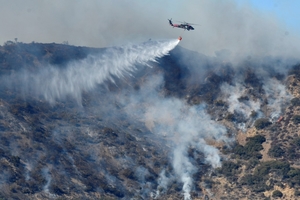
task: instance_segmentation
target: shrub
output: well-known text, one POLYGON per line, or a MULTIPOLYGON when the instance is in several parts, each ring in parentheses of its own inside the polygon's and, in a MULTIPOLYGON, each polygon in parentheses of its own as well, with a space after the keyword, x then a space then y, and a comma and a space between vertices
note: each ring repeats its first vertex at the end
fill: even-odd
POLYGON ((255 118, 259 115, 258 114, 256 111, 252 110, 250 116, 250 117, 255 118))
POLYGON ((300 106, 300 99, 298 98, 293 98, 291 101, 292 105, 295 106, 300 106))
POLYGON ((255 135, 257 136, 249 137, 246 139, 248 142, 249 144, 249 142, 259 144, 261 144, 266 141, 265 137, 261 135, 255 135))
POLYGON ((225 106, 226 104, 227 103, 221 100, 216 100, 215 103, 216 106, 225 106))
POLYGON ((255 167, 259 164, 259 162, 258 158, 253 158, 253 157, 248 160, 247 170, 251 169, 255 167))
POLYGON ((292 168, 287 174, 289 178, 290 183, 300 185, 300 169, 294 169, 292 168))
POLYGON ((296 115, 294 116, 293 117, 293 121, 295 124, 299 124, 300 122, 300 115, 296 115))
POLYGON ((235 119, 235 117, 233 113, 228 113, 225 118, 227 121, 234 121, 235 119))
POLYGON ((224 161, 222 166, 219 170, 219 172, 223 174, 228 177, 234 176, 236 173, 236 171, 239 167, 239 165, 234 163, 235 162, 228 161, 224 161))
POLYGON ((300 196, 300 191, 299 190, 295 190, 294 195, 297 196, 295 197, 300 196))
POLYGON ((255 185, 261 183, 263 181, 263 177, 259 176, 254 176, 256 175, 247 174, 249 175, 244 175, 246 176, 242 177, 241 182, 242 184, 249 185, 255 185))
POLYGON ((262 156, 259 151, 263 149, 262 145, 261 144, 266 140, 264 136, 259 135, 255 135, 257 136, 247 138, 247 144, 246 142, 245 146, 239 145, 235 146, 233 150, 234 153, 240 157, 238 158, 244 159, 248 159, 253 158, 260 159, 262 156))
POLYGON ((300 147, 300 137, 296 137, 295 139, 294 137, 293 143, 295 146, 300 147))
POLYGON ((264 118, 259 118, 261 119, 256 120, 254 125, 256 128, 256 129, 260 130, 272 124, 268 119, 264 118))
POLYGON ((278 174, 282 175, 286 177, 288 176, 288 172, 290 171, 290 164, 283 161, 266 161, 268 162, 264 162, 254 170, 254 175, 260 176, 264 176, 271 172, 269 171, 275 171, 277 175, 278 174))
POLYGON ((12 162, 13 165, 17 167, 19 167, 21 163, 20 161, 20 157, 16 156, 12 156, 9 158, 10 162, 12 162))
POLYGON ((212 189, 212 188, 214 184, 214 182, 210 179, 205 179, 204 181, 206 188, 212 189))
POLYGON ((242 96, 238 98, 239 103, 240 102, 245 101, 249 101, 249 97, 247 96, 242 96))
POLYGON ((285 152, 284 151, 280 146, 276 145, 272 145, 268 152, 268 153, 271 157, 275 157, 277 158, 283 156, 285 152))
POLYGON ((275 190, 274 192, 273 190, 272 197, 276 198, 277 197, 281 198, 283 195, 283 193, 278 190, 275 190))

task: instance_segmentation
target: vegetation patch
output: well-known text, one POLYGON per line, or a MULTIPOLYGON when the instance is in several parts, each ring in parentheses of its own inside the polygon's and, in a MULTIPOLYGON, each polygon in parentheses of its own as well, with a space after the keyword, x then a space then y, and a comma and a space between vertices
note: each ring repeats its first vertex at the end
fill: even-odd
POLYGON ((262 156, 260 152, 263 148, 262 143, 266 140, 264 136, 258 135, 256 135, 256 136, 245 139, 247 140, 247 144, 246 142, 245 146, 240 145, 236 145, 233 150, 233 152, 238 158, 243 159, 257 158, 258 159, 262 158, 262 156))
POLYGON ((294 98, 291 100, 291 104, 294 106, 300 106, 300 99, 298 98, 294 98))
POLYGON ((260 176, 262 177, 267 175, 272 172, 274 172, 278 175, 280 175, 284 177, 287 177, 287 175, 290 170, 290 164, 286 162, 282 161, 278 161, 276 160, 274 161, 269 161, 260 163, 260 164, 254 171, 254 175, 260 176))
POLYGON ((274 192, 273 190, 272 197, 277 198, 278 196, 280 199, 283 195, 283 193, 278 190, 275 190, 274 192))
POLYGON ((259 118, 261 119, 256 120, 254 126, 257 127, 255 128, 259 130, 263 129, 268 126, 272 124, 268 119, 264 118, 259 118))
POLYGON ((237 173, 237 169, 238 170, 240 166, 237 164, 231 161, 224 161, 221 168, 217 171, 220 173, 224 175, 228 178, 234 178, 237 173))
POLYGON ((272 157, 277 158, 284 156, 285 152, 280 146, 276 145, 272 145, 268 152, 268 155, 272 157))
POLYGON ((300 122, 300 115, 296 115, 292 117, 294 118, 292 119, 295 124, 299 124, 300 122))

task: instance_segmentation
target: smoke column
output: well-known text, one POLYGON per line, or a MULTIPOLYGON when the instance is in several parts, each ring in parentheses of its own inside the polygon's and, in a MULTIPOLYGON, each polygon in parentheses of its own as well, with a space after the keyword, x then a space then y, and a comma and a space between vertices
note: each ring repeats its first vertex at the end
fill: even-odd
POLYGON ((162 57, 167 54, 179 43, 179 40, 175 40, 155 41, 149 41, 136 45, 130 45, 119 47, 113 47, 106 49, 104 53, 96 56, 91 55, 84 59, 83 60, 69 63, 66 67, 61 69, 53 66, 50 66, 34 73, 26 71, 22 73, 18 72, 10 77, 6 77, 6 82, 11 85, 17 84, 10 80, 18 80, 18 83, 21 83, 21 87, 24 91, 23 92, 27 94, 32 92, 32 94, 45 99, 52 104, 57 100, 64 99, 67 97, 74 97, 79 104, 81 103, 81 95, 83 91, 89 91, 98 85, 108 80, 114 82, 114 78, 120 78, 127 75, 132 75, 131 73, 136 70, 136 64, 147 64, 148 61, 156 62, 156 59, 162 57))
POLYGON ((292 96, 286 89, 286 87, 277 80, 275 79, 266 79, 264 82, 263 89, 265 90, 266 96, 268 100, 268 106, 270 110, 269 118, 270 116, 271 121, 273 121, 279 118, 280 115, 283 107, 289 103, 292 98, 292 96))
MULTIPOLYGON (((113 98, 119 102, 123 106, 129 117, 135 121, 139 120, 144 123, 147 128, 153 133, 162 138, 170 144, 172 150, 171 162, 174 169, 174 176, 178 182, 183 183, 182 190, 185 200, 191 200, 191 191, 194 185, 193 174, 199 169, 193 164, 194 160, 188 154, 188 150, 192 147, 196 150, 204 154, 204 162, 216 168, 221 166, 221 159, 219 150, 215 147, 210 145, 206 140, 212 140, 224 143, 229 143, 231 139, 226 136, 227 131, 225 127, 212 120, 206 110, 205 105, 190 106, 185 102, 174 97, 165 97, 162 93, 161 88, 164 83, 164 79, 162 75, 156 75, 150 77, 144 82, 139 91, 127 91, 123 94, 118 93, 119 96, 113 98)), ((170 181, 162 171, 159 181, 159 188, 166 189, 170 181)), ((156 197, 160 195, 160 191, 156 191, 156 197)))

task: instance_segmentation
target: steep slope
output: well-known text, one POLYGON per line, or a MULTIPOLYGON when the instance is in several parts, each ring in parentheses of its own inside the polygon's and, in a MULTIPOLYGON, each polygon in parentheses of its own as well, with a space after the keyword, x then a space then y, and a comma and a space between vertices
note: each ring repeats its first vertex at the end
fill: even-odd
MULTIPOLYGON (((97 57, 106 55, 107 49, 96 49, 56 44, 38 44, 8 43, 0 48, 0 71, 1 75, 0 98, 0 133, 1 137, 0 150, 0 194, 3 199, 172 199, 257 199, 280 196, 280 191, 286 199, 296 199, 299 194, 299 132, 298 127, 300 112, 298 85, 299 85, 299 65, 291 65, 287 62, 269 59, 265 62, 252 62, 248 61, 237 66, 218 58, 210 57, 186 50, 178 46, 167 55, 150 60, 126 65, 124 59, 119 62, 110 62, 106 69, 110 70, 116 65, 134 66, 129 73, 122 71, 109 71, 107 78, 94 84, 89 82, 98 71, 94 70, 87 77, 86 71, 97 57), (78 67, 81 71, 68 74, 63 71, 78 67), (51 79, 55 75, 61 79, 53 79, 56 84, 54 91, 51 79), (64 85, 73 86, 64 93, 64 85), (280 67, 287 67, 290 71, 277 70, 280 67), (87 59, 89 64, 83 65, 87 59)), ((117 56, 133 52, 118 47, 117 56)))

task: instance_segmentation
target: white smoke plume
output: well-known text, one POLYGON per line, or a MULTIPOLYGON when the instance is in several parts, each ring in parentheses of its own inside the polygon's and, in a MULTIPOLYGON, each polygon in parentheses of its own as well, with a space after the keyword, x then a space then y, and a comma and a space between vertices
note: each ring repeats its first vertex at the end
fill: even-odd
POLYGON ((274 120, 278 119, 282 111, 282 110, 287 103, 289 103, 292 98, 292 95, 287 91, 285 86, 277 80, 275 79, 268 79, 264 81, 264 83, 263 88, 266 94, 266 95, 268 102, 268 108, 270 111, 269 115, 268 116, 272 119, 270 120, 274 120))
POLYGON ((172 176, 173 177, 168 177, 166 174, 165 170, 162 170, 157 181, 159 186, 158 187, 156 192, 155 193, 151 193, 151 197, 155 199, 159 197, 161 192, 162 191, 167 190, 167 189, 169 185, 170 181, 171 181, 175 178, 172 176))
POLYGON ((252 111, 253 111, 257 112, 260 108, 261 103, 258 101, 260 100, 254 101, 250 99, 245 102, 246 101, 239 101, 239 98, 243 96, 247 96, 247 91, 245 87, 238 83, 234 85, 229 85, 228 83, 224 83, 223 85, 222 83, 221 90, 222 92, 225 97, 224 98, 228 104, 229 106, 228 111, 232 113, 237 112, 237 113, 241 113, 247 118, 250 116, 252 111))
POLYGON ((36 72, 23 71, 6 78, 8 84, 15 84, 16 79, 25 93, 31 93, 38 97, 42 97, 49 102, 53 104, 57 100, 65 99, 69 97, 75 98, 78 103, 81 104, 81 95, 83 91, 89 91, 106 81, 110 81, 114 82, 114 78, 120 78, 130 74, 136 70, 136 66, 139 64, 146 64, 151 61, 154 62, 159 58, 169 53, 179 42, 179 40, 152 41, 148 41, 144 43, 135 45, 130 45, 119 47, 108 48, 105 52, 98 55, 90 55, 85 59, 78 61, 69 63, 66 68, 61 68, 50 66, 36 72))
MULTIPOLYGON (((188 148, 194 148, 201 152, 205 155, 205 162, 215 168, 221 166, 220 154, 218 149, 208 144, 206 140, 212 140, 225 143, 231 141, 226 135, 226 128, 210 119, 210 116, 206 113, 204 105, 196 106, 191 106, 179 99, 170 97, 166 98, 161 92, 161 86, 163 83, 163 77, 158 75, 149 78, 140 89, 140 91, 128 95, 128 91, 126 94, 121 94, 118 98, 123 105, 125 110, 132 119, 142 121, 148 128, 151 131, 159 137, 164 137, 172 147, 173 151, 171 160, 177 180, 183 183, 183 189, 184 199, 191 199, 190 192, 193 187, 193 175, 197 170, 188 154, 188 148)), ((166 188, 168 179, 161 175, 160 188, 166 188)))
POLYGON ((44 191, 49 194, 49 188, 52 178, 48 168, 43 168, 42 171, 42 173, 45 179, 46 179, 46 183, 43 188, 44 191))

